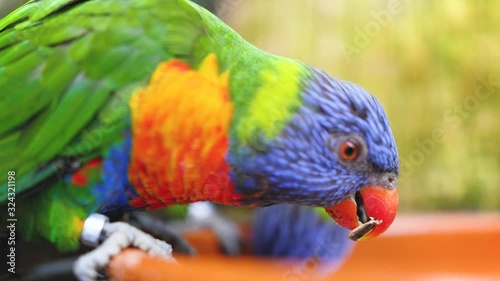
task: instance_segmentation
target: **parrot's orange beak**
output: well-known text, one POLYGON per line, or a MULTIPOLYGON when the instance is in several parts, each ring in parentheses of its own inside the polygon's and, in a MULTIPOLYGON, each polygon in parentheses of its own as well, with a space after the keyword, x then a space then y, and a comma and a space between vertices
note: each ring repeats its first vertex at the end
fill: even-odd
POLYGON ((355 196, 349 196, 338 204, 325 208, 327 212, 339 225, 348 229, 353 230, 348 236, 354 240, 364 240, 374 238, 378 236, 387 230, 394 220, 398 209, 398 194, 396 188, 386 188, 374 185, 369 185, 356 192, 355 196))

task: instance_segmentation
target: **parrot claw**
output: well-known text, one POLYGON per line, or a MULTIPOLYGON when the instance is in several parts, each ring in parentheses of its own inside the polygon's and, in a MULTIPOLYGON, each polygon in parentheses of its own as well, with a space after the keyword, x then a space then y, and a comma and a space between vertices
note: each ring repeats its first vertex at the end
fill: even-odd
POLYGON ((147 213, 139 212, 129 214, 128 219, 129 223, 150 234, 156 238, 162 240, 166 242, 172 246, 176 253, 182 253, 190 255, 195 255, 196 253, 195 249, 188 243, 176 229, 176 227, 166 222, 147 213))
POLYGON ((165 258, 175 263, 175 259, 172 256, 172 247, 163 241, 153 238, 153 237, 126 223, 120 222, 109 223, 106 216, 94 214, 88 218, 89 223, 85 222, 82 234, 83 243, 92 244, 97 241, 95 237, 102 242, 97 248, 88 253, 81 256, 75 263, 73 269, 74 274, 79 280, 85 281, 97 280, 105 276, 102 272, 109 263, 112 257, 118 254, 124 249, 130 247, 136 247, 154 256, 165 258), (89 237, 93 237, 89 241, 89 237))

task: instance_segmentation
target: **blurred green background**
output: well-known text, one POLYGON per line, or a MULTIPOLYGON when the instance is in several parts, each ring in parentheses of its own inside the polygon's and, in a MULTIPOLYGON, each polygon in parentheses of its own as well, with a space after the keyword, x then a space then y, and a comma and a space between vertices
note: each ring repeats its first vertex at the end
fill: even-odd
MULTIPOLYGON (((360 84, 378 97, 387 111, 399 149, 402 175, 399 182, 401 210, 500 210, 500 89, 500 3, 493 1, 454 1, 344 0, 340 1, 324 0, 298 1, 276 0, 221 0, 212 4, 224 20, 250 42, 266 51, 300 60, 325 70, 331 74, 360 84)), ((21 1, 0 0, 0 17, 21 1)))

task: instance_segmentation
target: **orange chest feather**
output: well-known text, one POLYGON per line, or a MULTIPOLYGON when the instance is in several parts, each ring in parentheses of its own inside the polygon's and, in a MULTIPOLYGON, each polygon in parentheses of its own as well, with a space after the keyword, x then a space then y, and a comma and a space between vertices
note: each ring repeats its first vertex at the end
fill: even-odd
POLYGON ((140 197, 132 200, 131 204, 138 207, 156 208, 177 203, 186 203, 206 200, 229 204, 238 200, 239 196, 233 190, 229 174, 229 166, 226 161, 228 149, 228 133, 233 111, 228 92, 228 73, 219 74, 215 55, 208 55, 197 70, 191 70, 187 64, 174 60, 161 64, 154 73, 149 85, 136 92, 132 97, 130 106, 132 119, 133 141, 129 171, 129 179, 135 186, 140 197))

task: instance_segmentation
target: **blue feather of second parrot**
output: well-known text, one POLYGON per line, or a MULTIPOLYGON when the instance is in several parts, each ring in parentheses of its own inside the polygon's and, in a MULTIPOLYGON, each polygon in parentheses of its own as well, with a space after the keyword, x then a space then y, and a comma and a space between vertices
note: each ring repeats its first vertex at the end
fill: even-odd
POLYGON ((252 228, 252 249, 254 254, 264 256, 281 257, 292 258, 292 260, 309 260, 306 258, 313 258, 318 264, 318 274, 330 272, 343 262, 350 253, 354 243, 346 237, 349 231, 337 225, 332 221, 323 219, 313 208, 302 206, 282 204, 268 207, 258 210, 252 228))

